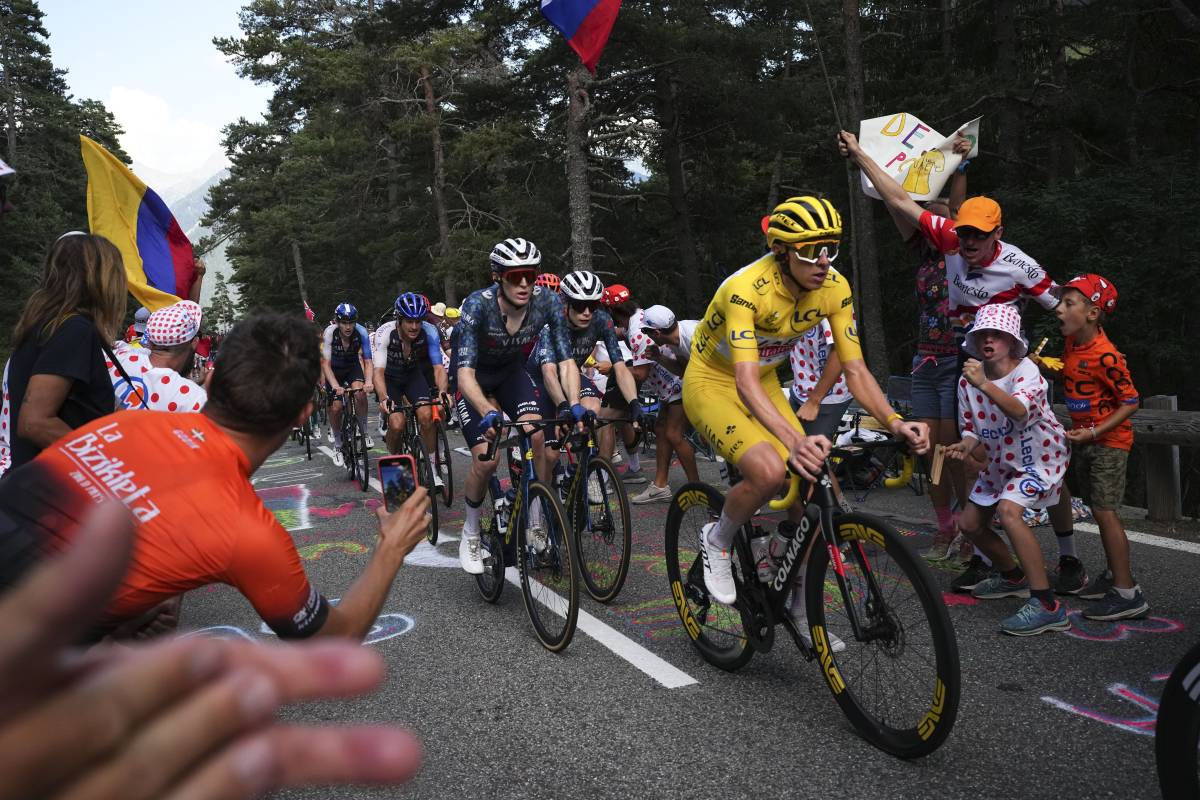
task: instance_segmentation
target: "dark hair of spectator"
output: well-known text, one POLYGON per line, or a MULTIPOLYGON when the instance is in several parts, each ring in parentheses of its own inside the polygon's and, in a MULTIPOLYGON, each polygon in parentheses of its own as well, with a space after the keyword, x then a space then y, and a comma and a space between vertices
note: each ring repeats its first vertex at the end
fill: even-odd
POLYGON ((38 284, 25 303, 13 332, 12 343, 17 347, 30 335, 41 337, 42 342, 49 339, 66 320, 75 314, 91 319, 108 341, 117 340, 126 310, 127 283, 121 252, 105 237, 73 232, 57 239, 49 248, 38 284))
POLYGON ((239 322, 226 334, 214 360, 205 413, 225 427, 242 432, 271 436, 290 429, 311 397, 320 372, 320 346, 313 336, 311 327, 303 317, 273 312, 258 312, 239 322))

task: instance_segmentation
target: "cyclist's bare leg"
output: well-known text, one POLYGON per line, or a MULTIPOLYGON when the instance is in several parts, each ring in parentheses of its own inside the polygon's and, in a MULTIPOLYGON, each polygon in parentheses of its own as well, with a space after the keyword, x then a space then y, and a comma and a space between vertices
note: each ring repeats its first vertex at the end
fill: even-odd
POLYGON ((342 443, 342 427, 343 401, 341 397, 335 395, 330 398, 328 409, 329 424, 334 434, 334 440, 335 446, 339 447, 342 443))
POLYGON ((486 440, 474 445, 471 449, 470 467, 467 473, 464 488, 464 495, 466 503, 464 535, 477 538, 479 534, 480 507, 486 498, 488 483, 495 471, 498 463, 496 457, 489 461, 480 460, 489 447, 486 440))
POLYGON ((418 425, 421 432, 422 439, 426 448, 426 452, 432 455, 435 451, 436 445, 436 433, 433 423, 433 414, 431 406, 424 406, 417 409, 416 413, 418 425))
POLYGON ((404 435, 406 420, 403 413, 397 411, 389 414, 387 420, 387 431, 385 439, 387 448, 390 453, 394 454, 399 452, 404 435))
POLYGON ((759 442, 748 449, 736 465, 744 478, 727 493, 721 517, 721 522, 710 536, 710 541, 727 549, 738 528, 752 517, 757 510, 780 490, 786 478, 786 468, 783 460, 769 442, 759 442))
POLYGON ((661 488, 668 486, 670 462, 674 451, 668 437, 668 422, 666 413, 660 413, 657 417, 655 423, 655 433, 656 437, 655 448, 656 467, 654 485, 661 488))
MULTIPOLYGON (((360 429, 366 436, 367 428, 367 421, 368 405, 366 392, 360 391, 355 394, 354 400, 360 429)), ((361 390, 365 384, 361 381, 353 381, 352 388, 361 390)))

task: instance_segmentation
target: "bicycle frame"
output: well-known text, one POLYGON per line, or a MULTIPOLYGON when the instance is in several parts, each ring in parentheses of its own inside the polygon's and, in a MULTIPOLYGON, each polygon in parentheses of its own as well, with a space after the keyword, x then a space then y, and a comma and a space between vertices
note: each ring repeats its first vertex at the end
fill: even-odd
MULTIPOLYGON (((800 637, 784 607, 790 588, 806 564, 809 551, 821 538, 827 548, 854 635, 858 641, 869 642, 888 634, 889 628, 885 623, 866 627, 860 617, 857 604, 850 601, 851 590, 847 582, 843 558, 836 534, 835 522, 836 512, 841 510, 840 491, 827 458, 822 473, 816 484, 808 484, 804 515, 772 579, 766 583, 750 577, 739 593, 738 604, 745 595, 759 596, 770 613, 770 631, 756 645, 756 649, 769 650, 773 641, 773 628, 776 620, 782 620, 800 649, 811 658, 812 650, 800 637), (819 527, 815 536, 813 526, 819 527), (812 513, 815 505, 817 515, 812 513)), ((757 570, 750 544, 750 522, 739 530, 735 545, 743 575, 756 577, 757 570)), ((869 568, 865 573, 869 595, 879 597, 883 595, 873 572, 869 568)), ((863 564, 869 564, 860 539, 852 542, 863 564)), ((792 494, 800 478, 793 476, 792 494)), ((760 626, 748 625, 746 630, 758 630, 760 626)))

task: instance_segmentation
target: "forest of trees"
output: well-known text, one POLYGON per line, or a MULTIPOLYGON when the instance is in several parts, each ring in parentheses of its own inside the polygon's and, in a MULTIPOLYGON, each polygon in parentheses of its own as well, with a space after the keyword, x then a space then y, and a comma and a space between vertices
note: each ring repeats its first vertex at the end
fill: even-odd
MULTIPOLYGON (((1200 408, 1200 389, 1188 354, 1200 329, 1200 307, 1190 289, 1199 286, 1200 132, 1200 11, 1193 0, 690 0, 681 3, 625 0, 596 75, 592 77, 529 0, 251 0, 241 12, 242 37, 215 40, 243 76, 274 88, 265 119, 231 121, 224 134, 232 174, 211 190, 208 224, 229 246, 242 310, 263 306, 299 310, 302 291, 322 319, 343 299, 377 319, 403 287, 454 303, 485 283, 491 246, 515 234, 536 241, 551 272, 588 267, 630 286, 643 305, 663 301, 683 316, 699 315, 718 282, 763 251, 759 219, 778 200, 796 193, 824 193, 843 211, 853 244, 836 264, 855 285, 869 364, 877 374, 908 372, 915 332, 913 263, 881 205, 864 197, 835 149, 837 122, 854 131, 860 119, 907 110, 942 131, 982 114, 981 154, 970 167, 968 193, 994 196, 1004 206, 1007 238, 1038 260, 1060 281, 1085 270, 1106 274, 1120 289, 1120 304, 1107 330, 1126 353, 1141 394, 1179 394, 1181 408, 1200 408)), ((82 224, 83 176, 73 135, 83 129, 118 153, 116 124, 99 103, 67 98, 31 0, 0 0, 0 155, 21 172, 9 195, 20 211, 0 218, 0 266, 6 287, 22 287, 56 233, 82 224)), ((22 291, 0 293, 0 321, 6 335, 22 291)), ((1037 311, 1029 319, 1035 335, 1055 332, 1052 318, 1037 311)))

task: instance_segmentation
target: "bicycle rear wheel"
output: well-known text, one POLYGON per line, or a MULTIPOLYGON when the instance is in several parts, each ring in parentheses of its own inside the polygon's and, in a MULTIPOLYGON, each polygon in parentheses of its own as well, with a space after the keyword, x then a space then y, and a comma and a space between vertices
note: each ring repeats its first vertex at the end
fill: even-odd
MULTIPOLYGON (((668 510, 665 534, 667 570, 673 601, 695 648, 706 661, 724 670, 733 671, 745 665, 753 657, 740 612, 711 598, 704 582, 702 557, 699 550, 699 538, 704 525, 719 518, 724 496, 710 485, 703 483, 687 483, 676 492, 668 510)), ((733 564, 734 577, 740 591, 743 583, 739 562, 735 557, 733 564)))
POLYGON ((523 596, 527 610, 539 639, 547 649, 556 652, 563 650, 570 642, 576 627, 579 605, 579 590, 576 574, 577 551, 559 499, 551 488, 538 481, 528 485, 529 508, 521 508, 520 519, 511 521, 517 528, 518 562, 523 596), (530 535, 530 519, 536 507, 547 541, 545 551, 537 553, 530 535))
POLYGON ((417 478, 421 485, 425 487, 429 494, 430 504, 428 513, 430 518, 426 536, 430 544, 436 544, 439 532, 438 521, 438 510, 436 500, 436 491, 433 480, 433 465, 420 435, 413 435, 409 447, 416 463, 417 478))
POLYGON ((581 489, 572 499, 572 508, 569 515, 578 553, 581 576, 588 594, 598 602, 609 603, 618 595, 627 577, 631 554, 631 527, 629 503, 624 486, 609 463, 601 457, 594 457, 590 461, 586 478, 581 489))
POLYGON ((1200 797, 1200 778, 1198 774, 1197 746, 1200 741, 1200 644, 1187 652, 1172 672, 1165 686, 1158 712, 1155 736, 1155 757, 1163 800, 1177 800, 1200 797))
POLYGON ((839 706, 862 736, 881 750, 906 759, 933 753, 947 738, 955 722, 960 696, 960 665, 955 634, 938 588, 921 560, 914 557, 892 525, 863 513, 835 516, 837 549, 848 593, 841 592, 831 547, 813 546, 805 578, 805 599, 810 632, 822 672, 839 706), (852 603, 867 641, 856 639, 847 605, 852 603), (833 652, 834 637, 841 638, 845 650, 833 652))
POLYGON ((366 439, 365 434, 355 426, 354 436, 355 446, 357 453, 359 473, 358 480, 361 490, 365 492, 369 490, 370 486, 370 457, 369 450, 366 444, 366 439))
POLYGON ((451 450, 444 422, 439 420, 436 424, 436 436, 435 449, 433 455, 433 466, 439 473, 443 481, 442 497, 446 507, 450 507, 453 499, 453 467, 451 457, 451 450))

